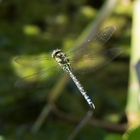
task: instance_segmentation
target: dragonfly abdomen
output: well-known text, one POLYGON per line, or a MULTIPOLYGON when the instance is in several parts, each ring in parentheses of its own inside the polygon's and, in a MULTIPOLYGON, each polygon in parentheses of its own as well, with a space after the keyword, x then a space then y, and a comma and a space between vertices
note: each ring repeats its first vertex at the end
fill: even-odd
POLYGON ((90 98, 87 94, 87 93, 84 89, 82 85, 80 83, 76 77, 68 67, 66 67, 67 71, 72 79, 79 90, 80 92, 83 96, 89 105, 92 109, 95 109, 95 105, 94 104, 90 98))

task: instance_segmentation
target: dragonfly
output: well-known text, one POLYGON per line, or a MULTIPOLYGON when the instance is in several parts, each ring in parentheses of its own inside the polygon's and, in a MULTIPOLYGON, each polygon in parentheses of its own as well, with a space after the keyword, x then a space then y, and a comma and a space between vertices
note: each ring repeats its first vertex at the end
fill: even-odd
MULTIPOLYGON (((114 32, 115 32, 116 28, 115 26, 108 26, 110 27, 106 27, 102 30, 95 34, 94 38, 91 37, 85 41, 81 47, 78 47, 71 50, 67 52, 65 52, 61 49, 58 48, 52 51, 51 56, 47 57, 43 57, 37 58, 39 57, 34 58, 33 65, 36 63, 36 60, 41 61, 48 61, 51 59, 55 60, 56 63, 62 68, 64 72, 68 74, 75 84, 77 88, 88 104, 91 109, 95 109, 95 105, 92 100, 89 96, 84 88, 75 75, 72 68, 71 63, 72 62, 83 57, 85 59, 87 58, 92 59, 96 59, 96 55, 97 51, 95 51, 93 46, 97 43, 94 42, 101 42, 102 46, 108 41, 114 32)), ((102 54, 106 55, 111 52, 111 56, 110 60, 112 60, 118 56, 121 52, 121 50, 119 50, 116 48, 106 50, 102 50, 103 53, 102 54)), ((15 62, 22 65, 23 61, 23 57, 21 56, 17 57, 15 57, 15 62)), ((39 73, 34 73, 36 74, 27 75, 29 76, 24 77, 24 79, 28 79, 39 73)), ((48 69, 54 69, 53 67, 51 68, 50 66, 50 68, 43 70, 42 73, 47 73, 48 69)), ((105 64, 107 63, 106 61, 105 64)), ((31 64, 30 66, 32 66, 31 64)))

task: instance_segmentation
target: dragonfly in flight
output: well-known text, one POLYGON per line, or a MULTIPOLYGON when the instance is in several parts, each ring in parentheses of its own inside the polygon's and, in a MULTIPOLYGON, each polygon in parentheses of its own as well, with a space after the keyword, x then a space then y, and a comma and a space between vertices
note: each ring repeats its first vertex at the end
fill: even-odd
MULTIPOLYGON (((87 93, 73 72, 73 70, 70 62, 74 60, 73 59, 83 56, 90 57, 90 59, 94 58, 96 54, 96 52, 92 46, 94 46, 95 42, 101 42, 102 45, 109 40, 113 33, 115 32, 116 28, 115 26, 108 26, 110 27, 106 27, 95 35, 94 38, 90 37, 92 39, 89 39, 83 43, 83 44, 80 48, 76 48, 69 51, 65 53, 65 52, 60 49, 55 49, 51 54, 50 58, 46 57, 40 58, 40 59, 44 60, 48 60, 52 58, 54 59, 63 70, 65 72, 70 76, 73 81, 80 92, 83 96, 87 102, 91 109, 95 109, 95 105, 92 100, 87 94, 87 93), (75 54, 75 55, 71 57, 71 54, 75 54)), ((103 54, 107 54, 111 52, 111 56, 112 55, 110 60, 112 60, 117 57, 120 53, 121 51, 115 48, 106 50, 103 50, 103 54)), ((22 62, 24 58, 21 56, 15 58, 15 62, 22 65, 22 62)), ((29 75, 23 78, 27 79, 34 76, 34 73, 33 75, 29 75)), ((43 72, 43 73, 47 73, 47 72, 46 68, 43 72)), ((38 58, 35 58, 36 61, 38 58)))

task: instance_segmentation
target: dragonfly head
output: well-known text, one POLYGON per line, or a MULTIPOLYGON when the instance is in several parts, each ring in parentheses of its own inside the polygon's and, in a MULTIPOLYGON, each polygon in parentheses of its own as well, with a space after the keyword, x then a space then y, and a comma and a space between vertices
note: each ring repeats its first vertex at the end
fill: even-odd
POLYGON ((52 58, 54 58, 59 64, 59 65, 63 66, 61 65, 69 65, 69 60, 66 55, 62 50, 58 49, 57 49, 53 51, 52 54, 52 58))
POLYGON ((56 49, 54 50, 53 50, 52 54, 52 58, 55 58, 57 55, 58 54, 62 52, 60 49, 56 49))

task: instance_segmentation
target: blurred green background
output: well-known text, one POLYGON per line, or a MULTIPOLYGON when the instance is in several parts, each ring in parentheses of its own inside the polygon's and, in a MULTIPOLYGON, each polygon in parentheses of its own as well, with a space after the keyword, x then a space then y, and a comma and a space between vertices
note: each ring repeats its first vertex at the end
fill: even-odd
MULTIPOLYGON (((140 41, 134 37, 138 38, 138 34, 134 34, 138 31, 138 14, 136 9, 140 9, 139 3, 129 0, 29 0, 0 0, 0 140, 62 140, 71 139, 82 140, 130 140, 138 140, 140 136, 140 112, 138 100, 139 96, 139 84, 134 71, 134 80, 131 67, 135 65, 138 59, 140 59, 139 49, 134 47, 140 41), (103 62, 100 69, 95 71, 91 64, 82 60, 78 65, 79 69, 75 73, 77 77, 89 95, 94 101, 96 108, 86 124, 75 132, 76 127, 86 115, 89 110, 89 107, 81 95, 72 81, 66 74, 60 73, 55 68, 53 69, 54 64, 51 60, 38 61, 42 58, 49 57, 53 49, 59 48, 67 51, 82 44, 92 32, 96 32, 100 29, 110 26, 115 26, 117 29, 112 36, 110 40, 106 42, 104 50, 107 52, 108 46, 118 48, 122 51, 117 57, 106 65, 103 62), (26 80, 24 79, 27 75, 33 75, 39 73, 41 74, 26 80), (43 70, 49 68, 48 73, 41 75, 43 70), (15 62, 15 58, 21 56, 20 62, 15 62), (85 69, 90 70, 84 74, 85 69), (25 80, 23 83, 17 81, 25 80), (130 86, 135 84, 134 88, 130 86)), ((98 55, 96 60, 101 59, 98 55)))

